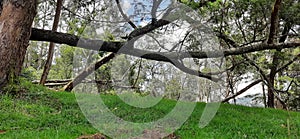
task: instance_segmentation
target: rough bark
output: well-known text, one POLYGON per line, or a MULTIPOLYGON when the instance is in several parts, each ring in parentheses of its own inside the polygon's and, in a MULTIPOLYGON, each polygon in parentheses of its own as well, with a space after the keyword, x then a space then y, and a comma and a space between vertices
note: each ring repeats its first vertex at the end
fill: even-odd
MULTIPOLYGON (((40 84, 44 85, 47 79, 47 77, 49 73, 52 63, 53 59, 54 51, 55 44, 52 42, 50 42, 49 47, 47 59, 44 67, 43 73, 41 77, 40 84)), ((57 31, 58 26, 59 22, 59 20, 61 12, 63 0, 57 0, 56 11, 54 19, 53 28, 52 26, 52 31, 57 31)))
POLYGON ((37 0, 3 0, 3 5, 0 17, 0 90, 10 82, 14 82, 14 81, 21 71, 26 52, 27 48, 29 44, 29 41, 33 20, 36 14, 37 0))

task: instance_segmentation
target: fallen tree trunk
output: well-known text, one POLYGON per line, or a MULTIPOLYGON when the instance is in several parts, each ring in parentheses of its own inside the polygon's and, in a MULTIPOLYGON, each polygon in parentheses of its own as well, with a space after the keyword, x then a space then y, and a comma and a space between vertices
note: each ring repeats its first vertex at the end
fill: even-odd
MULTIPOLYGON (((71 80, 66 82, 62 82, 64 81, 51 82, 51 81, 47 83, 47 80, 46 83, 45 82, 44 86, 52 88, 53 87, 65 86, 66 85, 71 81, 73 80, 71 80)), ((89 80, 85 80, 79 83, 93 83, 107 85, 107 84, 111 84, 116 81, 105 81, 89 80)), ((116 88, 131 89, 137 89, 137 87, 129 86, 111 85, 116 88)), ((40 82, 36 81, 35 80, 34 84, 38 84, 40 82)))
POLYGON ((73 88, 80 83, 89 75, 94 71, 102 66, 115 57, 115 54, 113 53, 109 53, 103 57, 98 61, 93 64, 92 64, 88 67, 79 73, 79 75, 78 75, 71 81, 66 85, 63 88, 64 91, 70 91, 68 92, 72 91, 73 88))
POLYGON ((57 87, 66 85, 68 82, 64 82, 60 83, 45 83, 44 86, 52 88, 53 87, 57 87))
MULTIPOLYGON (((84 83, 101 83, 99 84, 106 83, 121 82, 121 80, 116 80, 112 81, 112 80, 107 81, 101 80, 85 80, 81 82, 84 83)), ((57 79, 53 80, 47 80, 46 83, 67 83, 73 80, 74 79, 57 79)), ((39 80, 35 80, 31 82, 34 84, 38 84, 39 82, 39 80)))
MULTIPOLYGON (((72 81, 72 79, 55 79, 53 80, 48 80, 44 82, 46 83, 66 83, 72 81)), ((34 84, 39 84, 40 81, 39 80, 35 80, 31 82, 34 84)))

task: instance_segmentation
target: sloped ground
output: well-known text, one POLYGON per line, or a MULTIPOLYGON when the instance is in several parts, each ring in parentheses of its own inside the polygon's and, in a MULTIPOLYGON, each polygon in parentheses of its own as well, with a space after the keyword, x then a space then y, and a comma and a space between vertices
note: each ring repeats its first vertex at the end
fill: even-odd
MULTIPOLYGON (((55 92, 39 86, 31 85, 26 83, 26 91, 14 97, 7 95, 0 96, 0 138, 7 139, 28 139, 53 139, 74 139, 80 136, 99 133, 88 121, 82 113, 78 105, 74 94, 65 92, 55 92)), ((234 138, 238 139, 243 138, 289 138, 294 139, 300 138, 300 113, 272 109, 252 108, 241 106, 237 106, 226 104, 222 104, 215 117, 207 127, 201 129, 198 125, 205 103, 197 103, 196 109, 182 127, 172 135, 183 139, 204 138, 202 139, 213 138, 226 138, 230 139, 234 138)), ((101 96, 105 103, 110 109, 114 109, 114 114, 119 116, 128 121, 140 122, 151 121, 162 117, 171 110, 175 106, 176 102, 172 100, 164 100, 152 108, 145 109, 135 108, 125 104, 117 96, 111 95, 101 96)))

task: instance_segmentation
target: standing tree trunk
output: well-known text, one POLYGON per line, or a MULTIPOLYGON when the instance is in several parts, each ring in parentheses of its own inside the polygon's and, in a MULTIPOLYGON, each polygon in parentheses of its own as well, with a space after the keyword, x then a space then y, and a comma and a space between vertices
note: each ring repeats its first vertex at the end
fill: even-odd
MULTIPOLYGON (((42 76, 40 82, 40 84, 44 85, 47 79, 47 77, 49 73, 52 63, 53 59, 54 51, 55 44, 52 42, 50 42, 48 54, 46 62, 44 68, 42 76)), ((59 20, 61 12, 61 11, 63 0, 57 0, 57 4, 56 11, 54 19, 53 28, 52 26, 52 31, 57 31, 59 20)))
MULTIPOLYGON (((274 108, 275 105, 274 104, 275 99, 274 94, 273 88, 275 87, 274 85, 275 81, 275 77, 276 73, 272 72, 271 73, 269 77, 269 82, 270 80, 269 84, 268 91, 267 97, 268 95, 267 100, 267 106, 270 108, 274 108)), ((275 68, 271 68, 271 71, 275 71, 275 68)), ((273 57, 273 58, 274 59, 276 56, 273 57)))
MULTIPOLYGON (((270 70, 269 81, 268 92, 268 96, 267 103, 268 107, 273 108, 274 108, 274 87, 275 79, 277 68, 280 62, 279 59, 280 58, 279 55, 281 51, 282 50, 277 50, 273 56, 272 65, 271 63, 270 70)), ((272 44, 276 43, 275 39, 278 33, 279 17, 279 12, 282 0, 275 0, 275 2, 271 15, 271 22, 269 36, 267 43, 270 44, 272 44)))
POLYGON ((31 32, 31 28, 34 18, 36 14, 37 0, 1 0, 0 11, 0 93, 4 86, 5 86, 10 82, 14 82, 15 78, 20 74, 25 56, 27 48, 29 44, 29 40, 31 32))

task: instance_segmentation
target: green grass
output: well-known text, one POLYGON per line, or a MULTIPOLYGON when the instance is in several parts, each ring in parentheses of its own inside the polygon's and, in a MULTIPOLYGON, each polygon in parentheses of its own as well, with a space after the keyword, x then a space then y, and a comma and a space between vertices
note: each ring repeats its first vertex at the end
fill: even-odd
MULTIPOLYGON (((65 92, 57 92, 51 91, 39 86, 31 85, 27 84, 27 92, 13 97, 8 95, 4 95, 0 96, 0 138, 7 139, 37 139, 74 139, 82 135, 99 133, 100 132, 90 124, 81 111, 79 107, 74 94, 65 92)), ((300 138, 300 113, 294 112, 289 112, 281 110, 245 107, 226 104, 222 104, 216 115, 206 128, 198 128, 199 120, 205 105, 204 103, 198 103, 191 116, 180 129, 175 132, 176 135, 184 139, 203 138, 230 139, 234 138, 238 139, 243 138, 280 138, 288 138, 295 139, 300 138)), ((126 120, 136 122, 147 122, 156 120, 163 117, 174 108, 176 101, 170 100, 163 100, 153 107, 144 109, 130 106, 122 102, 117 96, 111 95, 103 95, 102 98, 107 106, 113 110, 114 114, 121 117, 126 120)))

